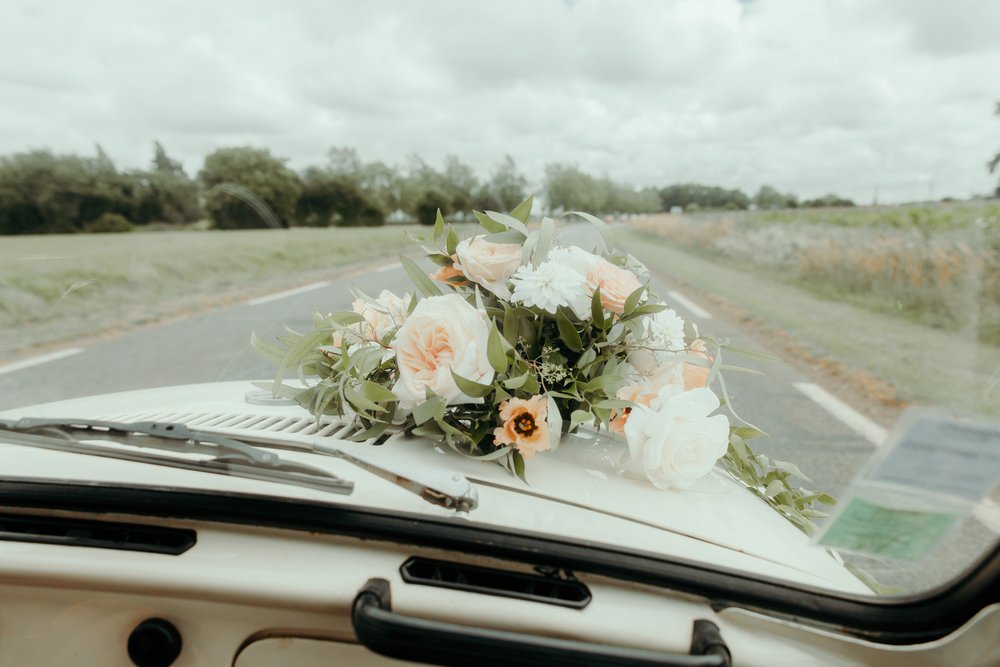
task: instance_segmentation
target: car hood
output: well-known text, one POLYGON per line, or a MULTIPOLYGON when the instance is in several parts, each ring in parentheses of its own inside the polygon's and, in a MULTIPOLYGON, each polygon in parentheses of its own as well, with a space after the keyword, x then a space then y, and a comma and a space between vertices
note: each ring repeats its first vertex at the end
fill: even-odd
POLYGON ((299 487, 7 445, 0 444, 0 476, 82 480, 91 482, 144 484, 242 492, 334 502, 441 517, 613 545, 851 593, 869 592, 833 555, 811 544, 807 537, 746 489, 718 470, 685 491, 660 491, 646 481, 620 475, 613 461, 620 459, 624 445, 608 438, 583 436, 530 459, 526 484, 495 464, 470 460, 425 440, 395 435, 381 444, 344 441, 347 423, 331 419, 319 423, 299 406, 251 403, 256 387, 250 382, 230 382, 151 389, 83 398, 18 409, 2 414, 6 417, 56 417, 126 421, 169 421, 249 439, 258 436, 339 447, 358 457, 402 471, 445 468, 465 475, 476 484, 481 503, 466 517, 427 503, 406 491, 338 459, 297 452, 282 452, 282 456, 320 466, 356 483, 355 492, 345 497, 299 487))

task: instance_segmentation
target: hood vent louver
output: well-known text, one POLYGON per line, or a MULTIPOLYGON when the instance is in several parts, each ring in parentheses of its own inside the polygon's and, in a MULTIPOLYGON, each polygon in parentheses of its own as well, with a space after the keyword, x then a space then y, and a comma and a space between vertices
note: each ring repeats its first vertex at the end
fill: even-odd
POLYGON ((579 581, 572 579, 496 569, 419 557, 411 557, 401 566, 400 571, 404 581, 411 584, 432 586, 488 595, 500 596, 579 609, 586 607, 591 599, 591 594, 586 585, 579 581))
MULTIPOLYGON (((318 422, 314 417, 309 417, 229 413, 184 413, 147 411, 119 414, 100 417, 104 421, 135 422, 180 423, 190 428, 236 435, 240 433, 251 434, 278 434, 340 439, 346 439, 363 429, 350 420, 336 417, 324 417, 318 422)), ((379 443, 377 437, 365 442, 369 444, 381 444, 392 433, 388 433, 379 443)))
POLYGON ((23 542, 132 551, 170 555, 180 555, 196 544, 196 534, 194 530, 135 524, 87 520, 62 517, 13 514, 0 514, 0 541, 23 542))

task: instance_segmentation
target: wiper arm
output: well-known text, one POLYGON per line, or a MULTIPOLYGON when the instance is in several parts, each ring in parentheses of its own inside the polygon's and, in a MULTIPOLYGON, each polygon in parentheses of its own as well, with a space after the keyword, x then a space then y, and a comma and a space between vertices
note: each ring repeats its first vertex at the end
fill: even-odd
POLYGON ((0 433, 4 433, 4 441, 25 446, 128 461, 292 485, 340 494, 351 494, 355 484, 320 468, 284 459, 272 452, 217 434, 194 431, 181 424, 144 422, 123 423, 92 420, 24 418, 16 421, 0 419, 0 433), (174 455, 149 453, 90 443, 88 440, 102 440, 131 448, 164 450, 174 455), (206 459, 187 458, 176 454, 208 455, 206 459))
POLYGON ((296 485, 343 494, 351 494, 354 484, 319 468, 283 459, 265 447, 307 452, 339 458, 368 471, 413 493, 433 504, 467 513, 479 504, 475 487, 463 476, 456 473, 431 471, 416 475, 397 472, 326 445, 306 445, 284 440, 255 438, 251 443, 211 432, 190 429, 183 424, 146 422, 126 423, 73 419, 24 418, 16 421, 0 420, 0 432, 7 432, 6 439, 23 445, 119 459, 296 485), (133 447, 160 449, 175 453, 207 454, 210 458, 199 461, 183 458, 128 451, 80 442, 95 439, 133 447))

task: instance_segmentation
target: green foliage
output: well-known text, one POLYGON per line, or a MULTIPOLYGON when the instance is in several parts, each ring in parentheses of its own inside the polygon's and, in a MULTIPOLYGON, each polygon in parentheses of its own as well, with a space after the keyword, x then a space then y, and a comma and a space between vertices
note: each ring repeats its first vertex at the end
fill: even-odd
POLYGON ((573 166, 558 164, 551 164, 546 166, 545 187, 550 209, 560 211, 585 210, 601 213, 647 213, 662 210, 656 191, 652 187, 639 190, 613 181, 606 177, 600 178, 592 176, 573 166))
POLYGON ((792 194, 782 194, 774 187, 767 185, 762 185, 751 201, 760 209, 777 209, 794 208, 799 204, 796 196, 792 194))
POLYGON ((310 166, 302 176, 302 191, 297 201, 296 210, 296 219, 299 225, 315 227, 342 226, 376 226, 384 224, 386 212, 375 199, 365 192, 358 180, 346 174, 342 174, 310 166))
POLYGON ((255 228, 267 226, 266 220, 253 207, 224 188, 215 186, 231 184, 244 189, 266 204, 286 228, 294 220, 297 202, 302 186, 297 174, 285 165, 285 161, 272 156, 269 150, 246 147, 220 148, 207 156, 198 177, 206 193, 205 209, 218 229, 255 228))
POLYGON ((445 216, 450 212, 448 195, 439 190, 427 190, 421 196, 415 207, 415 212, 418 223, 422 225, 434 225, 439 211, 445 216))
POLYGON ((502 161, 492 171, 489 179, 481 185, 476 193, 472 204, 475 209, 502 211, 513 210, 526 196, 527 180, 518 170, 512 156, 506 155, 502 161))
POLYGON ((88 233, 114 233, 131 232, 134 228, 132 224, 122 215, 115 213, 104 213, 97 219, 84 225, 82 231, 88 233))
POLYGON ((56 155, 47 151, 36 151, 0 158, 0 234, 49 233, 70 233, 79 231, 105 213, 116 213, 140 225, 154 221, 173 223, 190 222, 199 218, 197 186, 184 175, 178 164, 170 160, 158 144, 158 158, 164 165, 164 170, 120 172, 101 148, 93 159, 70 155, 56 155))
POLYGON ((696 205, 700 209, 727 209, 733 210, 748 209, 751 200, 745 193, 735 189, 727 189, 716 186, 708 186, 692 183, 683 183, 667 186, 659 191, 662 209, 667 211, 676 206, 690 212, 692 205, 696 205))
POLYGON ((772 460, 765 456, 753 452, 748 441, 766 435, 758 429, 748 426, 730 428, 730 441, 728 450, 721 460, 723 468, 752 492, 805 533, 812 534, 815 530, 814 520, 828 515, 814 508, 818 504, 832 506, 838 501, 826 493, 812 491, 793 485, 792 478, 796 477, 808 483, 808 478, 793 464, 784 461, 772 460))

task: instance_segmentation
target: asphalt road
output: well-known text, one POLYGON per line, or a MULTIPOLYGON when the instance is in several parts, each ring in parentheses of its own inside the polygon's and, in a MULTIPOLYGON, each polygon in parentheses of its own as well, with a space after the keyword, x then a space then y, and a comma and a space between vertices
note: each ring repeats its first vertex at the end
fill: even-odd
MULTIPOLYGON (((307 330, 311 312, 349 309, 353 299, 347 285, 352 282, 371 295, 388 288, 400 292, 412 288, 403 270, 389 258, 366 269, 331 283, 306 285, 294 290, 261 297, 238 305, 86 342, 0 368, 0 410, 81 396, 160 386, 232 380, 272 379, 273 369, 257 357, 249 345, 250 331, 269 340, 281 334, 285 326, 307 330)), ((810 378, 793 366, 732 359, 736 363, 761 368, 767 377, 731 372, 726 376, 732 402, 740 415, 769 432, 770 438, 753 442, 758 451, 774 458, 795 462, 812 480, 807 486, 839 495, 872 454, 885 431, 822 390, 822 378, 810 378)), ((869 562, 863 564, 882 581, 908 587, 925 587, 951 577, 986 549, 996 534, 971 518, 961 530, 952 535, 946 548, 940 548, 921 566, 909 569, 869 562)), ((658 291, 681 315, 698 323, 701 330, 748 347, 761 347, 738 323, 711 312, 671 285, 658 291)), ((587 227, 575 226, 562 232, 577 241, 592 238, 587 227)), ((667 267, 650 267, 654 277, 668 275, 667 267)))

